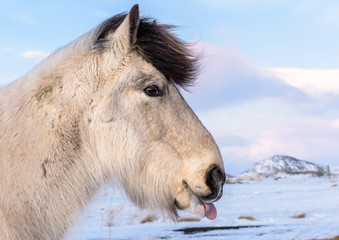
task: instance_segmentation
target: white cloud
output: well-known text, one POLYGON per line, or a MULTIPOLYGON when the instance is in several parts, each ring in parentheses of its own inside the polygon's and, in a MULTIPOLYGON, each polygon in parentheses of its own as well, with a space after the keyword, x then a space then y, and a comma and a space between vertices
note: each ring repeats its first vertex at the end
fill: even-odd
POLYGON ((12 49, 8 47, 7 48, 3 48, 2 51, 5 52, 10 52, 12 49))
POLYGON ((51 53, 47 53, 42 51, 37 51, 27 50, 29 51, 25 51, 20 54, 21 57, 28 59, 34 59, 38 61, 39 61, 48 56, 51 53))
MULTIPOLYGON (((316 162, 321 164, 338 163, 339 150, 338 145, 339 131, 339 119, 330 122, 322 118, 310 117, 305 116, 294 122, 294 114, 287 116, 280 115, 281 123, 277 123, 276 127, 266 122, 248 126, 244 124, 242 131, 252 131, 248 145, 232 145, 220 144, 221 151, 228 161, 232 161, 232 164, 238 164, 242 162, 254 162, 276 154, 281 154, 290 155, 299 158, 316 162), (252 129, 256 125, 256 130, 252 129), (267 127, 263 127, 266 123, 267 127)), ((276 117, 269 117, 268 121, 276 121, 276 117)), ((244 136, 243 132, 239 131, 239 136, 244 136)), ((257 119, 253 119, 250 121, 257 121, 257 119)), ((223 120, 227 123, 227 118, 223 120)))
POLYGON ((333 109, 319 113, 315 106, 317 105, 317 101, 300 104, 301 103, 287 101, 283 99, 261 99, 237 105, 222 107, 206 111, 198 111, 197 115, 216 139, 228 168, 236 168, 244 170, 252 163, 276 154, 281 154, 290 155, 298 158, 315 162, 321 164, 338 163, 339 150, 338 146, 339 132, 339 118, 333 120, 333 109), (237 139, 245 139, 240 141, 237 139))
POLYGON ((339 130, 339 118, 337 119, 336 119, 330 122, 330 127, 336 130, 339 130))
POLYGON ((331 94, 339 95, 339 69, 310 69, 288 68, 268 68, 270 69, 265 69, 261 72, 266 76, 269 75, 273 76, 282 80, 288 84, 297 88, 305 92, 309 95, 314 98, 320 98, 325 96, 331 94))
POLYGON ((282 80, 274 76, 272 72, 268 74, 264 75, 260 67, 256 66, 249 58, 233 49, 225 48, 200 42, 195 47, 195 51, 203 55, 203 67, 195 86, 190 90, 195 94, 185 94, 185 97, 194 109, 197 107, 200 109, 204 108, 209 109, 221 106, 237 104, 241 104, 249 101, 266 98, 287 98, 291 100, 306 101, 310 99, 305 93, 297 88, 286 83, 282 80))
POLYGON ((196 45, 196 51, 203 50, 205 64, 203 71, 200 75, 197 84, 192 90, 192 94, 185 94, 189 103, 195 109, 198 116, 216 139, 221 151, 228 169, 236 172, 249 167, 251 163, 276 154, 284 154, 322 164, 337 163, 339 154, 338 142, 339 136, 339 119, 337 115, 337 101, 339 97, 339 69, 331 69, 263 68, 258 66, 245 56, 231 49, 200 43, 196 45))
POLYGON ((273 155, 280 154, 294 155, 299 156, 303 156, 307 155, 307 146, 304 142, 299 142, 297 138, 287 140, 286 137, 282 137, 279 133, 267 130, 263 130, 265 131, 260 132, 257 138, 250 144, 246 146, 233 146, 229 147, 225 146, 221 149, 222 153, 226 154, 231 155, 236 158, 257 161, 268 157, 273 155))

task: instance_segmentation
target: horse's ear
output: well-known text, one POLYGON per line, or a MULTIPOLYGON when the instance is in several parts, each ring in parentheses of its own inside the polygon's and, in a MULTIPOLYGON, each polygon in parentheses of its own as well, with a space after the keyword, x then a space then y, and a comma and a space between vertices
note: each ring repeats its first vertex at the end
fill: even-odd
POLYGON ((139 15, 139 8, 137 4, 135 4, 127 15, 120 14, 108 19, 98 26, 94 34, 94 38, 93 47, 96 50, 103 50, 103 49, 112 51, 114 55, 118 58, 122 58, 135 47, 137 39, 137 34, 140 20, 139 15))
POLYGON ((139 14, 139 8, 138 4, 135 4, 130 11, 127 17, 129 17, 130 29, 130 45, 133 46, 136 44, 137 38, 137 34, 140 21, 139 14))
POLYGON ((136 3, 132 8, 126 17, 121 24, 116 30, 110 40, 110 44, 114 54, 119 58, 123 58, 127 54, 133 49, 136 43, 137 39, 137 34, 140 20, 139 17, 139 7, 136 3))

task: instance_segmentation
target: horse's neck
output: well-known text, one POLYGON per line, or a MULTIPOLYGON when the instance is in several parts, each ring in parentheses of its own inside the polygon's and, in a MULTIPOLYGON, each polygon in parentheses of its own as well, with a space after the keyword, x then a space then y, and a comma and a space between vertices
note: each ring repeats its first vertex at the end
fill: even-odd
POLYGON ((73 112, 69 112, 50 103, 48 94, 49 89, 45 89, 45 95, 40 95, 22 79, 3 91, 7 93, 0 97, 0 205, 9 206, 4 214, 8 221, 22 224, 22 229, 32 229, 39 225, 41 229, 36 229, 39 233, 33 236, 19 236, 23 239, 39 239, 52 232, 57 240, 72 222, 75 216, 105 181, 100 168, 94 163, 96 156, 92 155, 91 146, 83 132, 82 117, 73 112), (36 102, 41 101, 41 106, 36 102))
MULTIPOLYGON (((0 225, 2 214, 8 223, 20 225, 24 229, 30 229, 36 234, 31 236, 19 235, 17 239, 45 239, 44 236, 54 235, 56 240, 60 238, 80 210, 106 181, 108 175, 104 175, 101 168, 91 144, 86 136, 86 128, 83 113, 85 106, 80 104, 87 103, 85 91, 89 91, 86 96, 90 96, 91 84, 96 84, 90 81, 83 84, 72 75, 65 75, 77 70, 75 65, 67 69, 67 65, 70 61, 69 56, 79 56, 82 62, 73 63, 83 66, 92 62, 86 62, 86 53, 90 46, 85 44, 91 36, 87 34, 76 41, 57 51, 28 74, 0 91, 0 212, 0 225), (10 206, 2 211, 1 206, 10 206), (82 89, 76 86, 81 85, 82 89)), ((22 235, 30 231, 22 231, 22 235)))
MULTIPOLYGON (((40 145, 32 144, 18 144, 12 152, 8 152, 8 158, 0 160, 8 161, 5 165, 0 167, 5 167, 6 172, 0 172, 2 174, 7 174, 7 186, 1 186, 5 183, 0 183, 0 205, 8 206, 9 211, 5 213, 7 220, 13 223, 20 224, 23 229, 33 229, 38 232, 33 236, 20 235, 18 239, 43 239, 48 236, 54 235, 59 240, 72 223, 77 215, 99 188, 105 181, 98 166, 94 165, 92 153, 80 146, 73 145, 67 146, 62 144, 62 139, 58 139, 54 142, 60 141, 60 145, 46 144, 49 140, 32 137, 29 141, 36 143, 40 140, 40 145), (7 196, 2 199, 1 196, 7 196), (38 225, 40 229, 36 229, 38 225)), ((30 132, 35 132, 31 128, 30 132)))

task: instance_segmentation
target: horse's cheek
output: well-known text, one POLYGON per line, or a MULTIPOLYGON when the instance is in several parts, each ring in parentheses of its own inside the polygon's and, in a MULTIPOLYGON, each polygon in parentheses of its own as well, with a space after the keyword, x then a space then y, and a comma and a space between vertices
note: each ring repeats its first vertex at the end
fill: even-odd
POLYGON ((190 206, 190 202, 191 202, 189 190, 186 188, 180 187, 177 189, 176 198, 176 204, 178 208, 182 210, 188 208, 190 206))

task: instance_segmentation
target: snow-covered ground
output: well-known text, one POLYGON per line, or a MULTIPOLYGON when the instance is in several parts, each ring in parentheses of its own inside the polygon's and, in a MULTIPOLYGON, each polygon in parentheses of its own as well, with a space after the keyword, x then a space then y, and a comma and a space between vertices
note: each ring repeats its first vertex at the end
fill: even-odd
POLYGON ((224 197, 215 204, 218 210, 218 217, 213 222, 203 218, 200 222, 187 222, 171 223, 159 213, 150 211, 139 211, 118 191, 108 186, 102 189, 80 218, 79 222, 68 234, 67 239, 72 240, 135 239, 265 239, 328 239, 339 235, 339 178, 289 178, 276 180, 268 179, 258 182, 252 182, 248 181, 241 184, 228 184, 224 186, 224 197), (140 224, 144 218, 148 218, 151 222, 140 224))

